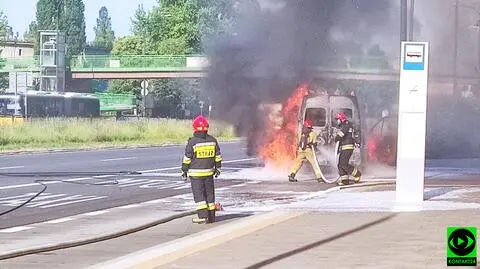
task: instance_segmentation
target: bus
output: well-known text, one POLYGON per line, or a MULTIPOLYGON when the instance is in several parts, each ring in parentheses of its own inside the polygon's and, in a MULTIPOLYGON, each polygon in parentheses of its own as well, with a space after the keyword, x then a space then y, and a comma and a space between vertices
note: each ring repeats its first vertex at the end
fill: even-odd
POLYGON ((100 103, 98 98, 94 95, 88 94, 69 92, 63 93, 51 92, 27 91, 26 95, 24 91, 16 94, 12 93, 6 93, 0 94, 0 117, 4 118, 19 118, 32 117, 36 118, 55 117, 100 117, 100 103))

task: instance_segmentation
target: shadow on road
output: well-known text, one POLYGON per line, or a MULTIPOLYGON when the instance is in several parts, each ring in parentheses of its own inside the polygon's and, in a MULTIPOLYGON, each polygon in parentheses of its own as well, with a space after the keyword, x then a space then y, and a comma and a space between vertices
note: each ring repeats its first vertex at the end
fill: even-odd
POLYGON ((436 197, 444 195, 457 189, 459 188, 443 187, 445 188, 437 188, 429 190, 424 192, 424 200, 429 200, 436 197))
POLYGON ((293 250, 283 253, 271 258, 252 265, 243 269, 257 269, 271 264, 294 255, 307 251, 311 249, 344 237, 366 229, 382 223, 391 219, 398 214, 395 213, 371 222, 350 230, 344 232, 322 240, 315 242, 293 250))
POLYGON ((229 220, 242 218, 247 217, 253 215, 248 213, 246 214, 231 214, 221 215, 217 215, 215 219, 215 222, 220 222, 229 220))

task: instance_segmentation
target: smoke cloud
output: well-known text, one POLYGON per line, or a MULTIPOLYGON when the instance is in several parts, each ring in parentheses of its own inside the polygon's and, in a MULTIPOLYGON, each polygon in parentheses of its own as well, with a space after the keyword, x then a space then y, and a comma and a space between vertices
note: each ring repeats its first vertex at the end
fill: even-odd
MULTIPOLYGON (((254 138, 257 131, 262 130, 262 123, 256 109, 260 103, 271 103, 284 102, 299 84, 312 81, 313 77, 308 71, 308 66, 324 64, 333 58, 364 52, 373 45, 379 44, 389 57, 393 67, 397 67, 399 58, 400 0, 259 0, 261 10, 244 9, 235 27, 229 35, 217 38, 207 50, 212 64, 204 86, 214 105, 213 117, 233 123, 239 135, 254 138)), ((441 84, 429 82, 427 157, 471 157, 480 154, 480 143, 475 134, 480 132, 478 101, 459 100, 452 102, 452 84, 441 84)), ((430 41, 430 73, 453 75, 454 11, 453 0, 416 0, 414 40, 430 41)), ((471 7, 476 7, 480 11, 478 1, 460 1, 469 7, 459 8, 458 76, 479 76, 477 51, 480 47, 478 30, 471 27, 480 18, 471 7)), ((480 101, 480 88, 477 84, 472 87, 459 83, 459 88, 470 88, 480 101)), ((393 115, 398 106, 396 98, 390 108, 393 115)), ((370 97, 366 98, 359 92, 360 100, 373 102, 370 97)), ((398 91, 398 85, 394 84, 389 90, 398 91)), ((250 147, 254 146, 255 141, 249 139, 250 147)))
POLYGON ((321 65, 335 57, 342 56, 343 51, 350 49, 338 46, 342 40, 358 40, 359 45, 355 49, 363 50, 368 46, 372 27, 381 28, 380 21, 389 19, 390 8, 388 1, 368 0, 309 0, 287 1, 260 1, 261 10, 248 10, 243 13, 238 25, 230 35, 219 38, 209 50, 211 65, 205 84, 205 88, 215 106, 214 117, 234 123, 239 135, 250 135, 261 128, 262 124, 257 113, 259 103, 284 102, 299 84, 311 81, 313 77, 308 71, 308 67, 321 65))

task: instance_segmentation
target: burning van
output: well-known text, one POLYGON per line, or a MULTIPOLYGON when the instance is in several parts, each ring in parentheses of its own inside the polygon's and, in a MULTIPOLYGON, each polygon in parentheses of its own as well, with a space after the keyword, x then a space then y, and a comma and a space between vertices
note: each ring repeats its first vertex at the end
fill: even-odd
POLYGON ((289 166, 295 157, 299 135, 302 129, 303 122, 307 118, 313 121, 313 129, 317 136, 318 148, 317 157, 319 164, 325 168, 336 166, 335 142, 334 137, 337 131, 335 115, 340 111, 344 112, 352 123, 355 131, 354 135, 357 141, 361 144, 361 148, 356 148, 351 159, 351 164, 361 167, 364 163, 367 152, 363 136, 364 130, 363 116, 355 96, 329 95, 321 93, 315 93, 310 90, 308 86, 304 85, 297 88, 285 103, 281 104, 266 104, 259 106, 258 111, 263 117, 263 128, 257 129, 254 135, 249 140, 249 145, 255 145, 260 158, 271 166, 281 169, 289 166))
POLYGON ((359 167, 364 166, 367 154, 367 149, 364 138, 362 134, 365 133, 363 129, 365 125, 362 121, 363 117, 363 112, 359 108, 358 102, 356 96, 332 95, 322 94, 320 95, 309 95, 303 103, 301 111, 301 117, 298 122, 298 131, 302 130, 302 124, 305 119, 310 119, 313 123, 313 129, 317 136, 318 147, 317 158, 320 165, 330 167, 336 165, 335 143, 334 139, 337 131, 335 115, 339 112, 344 112, 354 127, 354 138, 361 144, 360 148, 355 148, 354 152, 349 162, 353 165, 359 167))

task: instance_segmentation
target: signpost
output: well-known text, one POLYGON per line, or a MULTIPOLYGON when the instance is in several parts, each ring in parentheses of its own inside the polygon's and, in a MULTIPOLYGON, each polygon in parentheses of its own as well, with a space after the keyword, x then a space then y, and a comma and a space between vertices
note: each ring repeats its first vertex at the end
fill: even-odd
POLYGON ((429 46, 429 42, 402 42, 400 82, 398 128, 396 196, 397 210, 404 211, 419 210, 424 199, 425 150, 427 96, 428 80, 429 46))
POLYGON ((141 83, 141 87, 142 87, 141 93, 143 98, 143 116, 146 117, 146 97, 149 93, 148 88, 149 85, 147 80, 143 80, 141 83))

